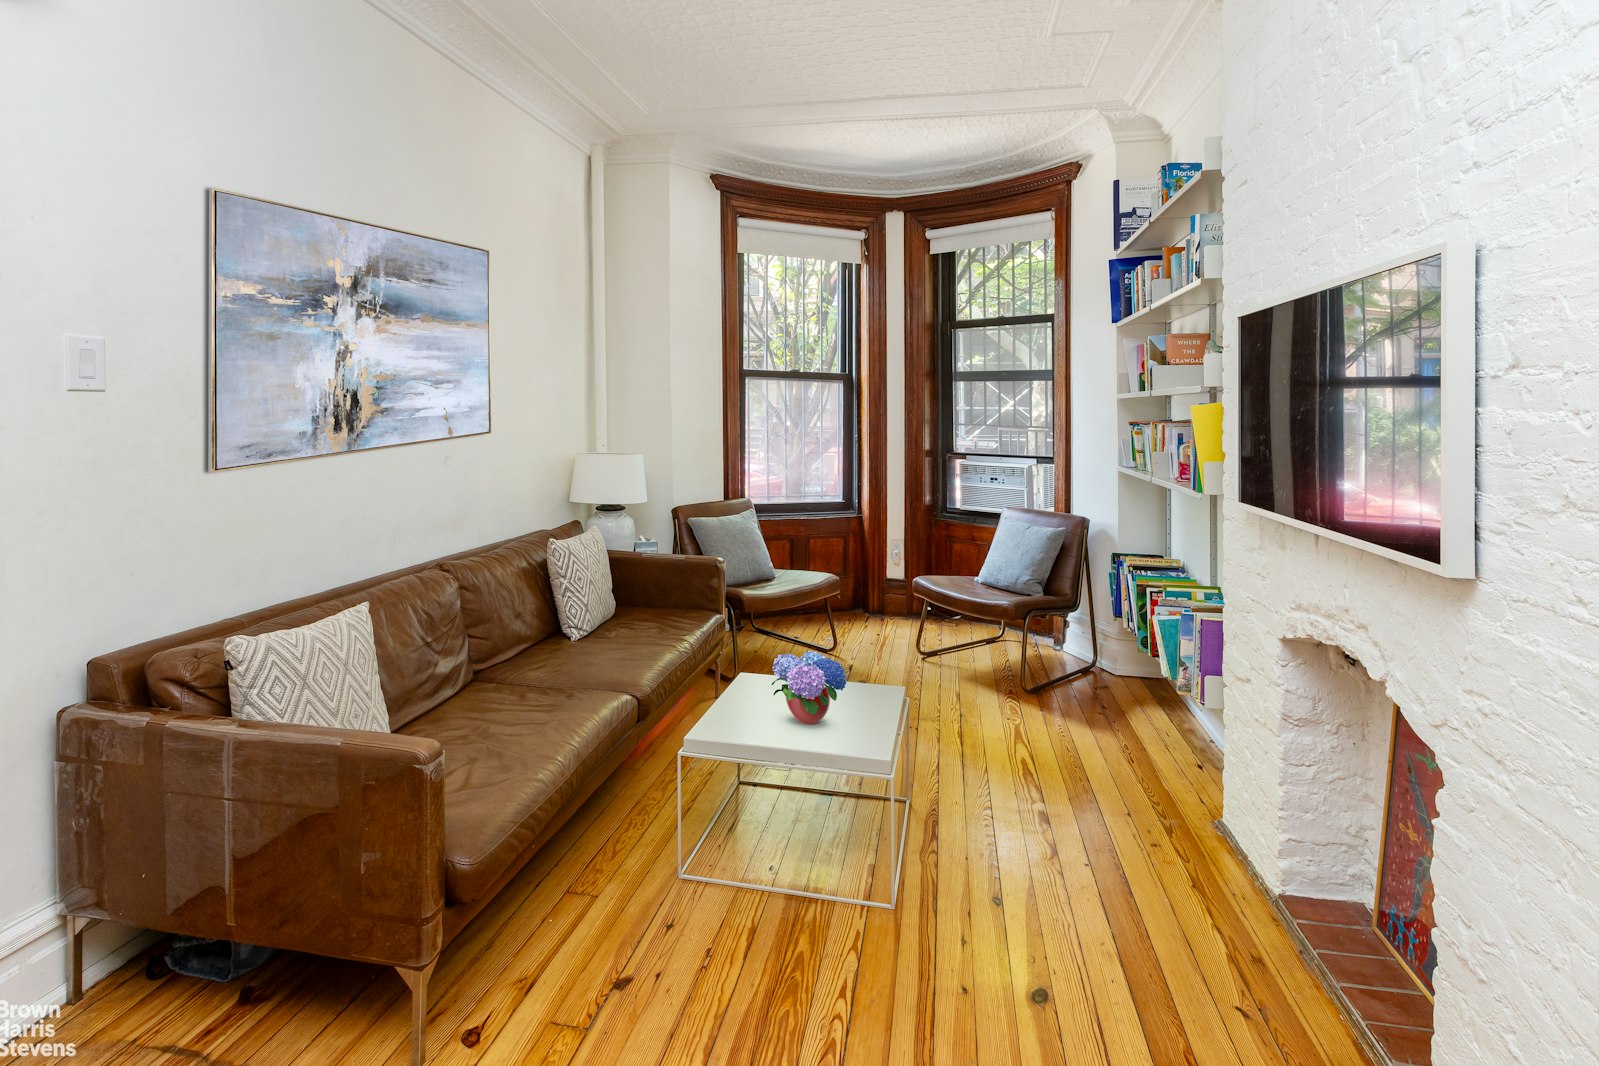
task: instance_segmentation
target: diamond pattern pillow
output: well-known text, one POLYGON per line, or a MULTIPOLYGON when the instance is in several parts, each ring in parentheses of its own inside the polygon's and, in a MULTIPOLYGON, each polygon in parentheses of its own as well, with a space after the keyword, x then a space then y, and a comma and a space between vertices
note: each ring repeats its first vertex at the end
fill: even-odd
POLYGON ((386 704, 382 691, 368 603, 360 603, 342 612, 301 627, 252 636, 230 635, 224 643, 232 715, 240 719, 385 732, 391 731, 386 704))
POLYGON ((548 569, 561 628, 570 640, 576 641, 586 636, 614 615, 616 608, 607 549, 602 534, 596 529, 591 529, 576 537, 551 541, 548 548, 548 569))

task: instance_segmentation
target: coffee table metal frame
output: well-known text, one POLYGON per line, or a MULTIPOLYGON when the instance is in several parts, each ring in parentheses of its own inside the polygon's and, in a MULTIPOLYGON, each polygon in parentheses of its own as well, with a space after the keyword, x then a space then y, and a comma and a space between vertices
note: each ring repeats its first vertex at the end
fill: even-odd
POLYGON ((905 763, 909 701, 906 697, 902 699, 893 747, 893 756, 889 772, 881 774, 810 765, 797 762, 770 761, 678 751, 676 803, 678 874, 682 879, 734 887, 755 889, 786 895, 887 909, 896 908, 902 872, 909 817, 908 786, 903 795, 897 786, 899 774, 905 763), (693 874, 687 870, 733 798, 743 786, 759 787, 885 802, 889 803, 892 858, 891 890, 887 901, 869 899, 693 874), (685 759, 732 763, 735 767, 735 780, 687 857, 683 853, 683 802, 682 779, 685 759), (826 775, 875 779, 887 782, 887 792, 883 794, 748 780, 743 777, 744 766, 807 771, 826 775))

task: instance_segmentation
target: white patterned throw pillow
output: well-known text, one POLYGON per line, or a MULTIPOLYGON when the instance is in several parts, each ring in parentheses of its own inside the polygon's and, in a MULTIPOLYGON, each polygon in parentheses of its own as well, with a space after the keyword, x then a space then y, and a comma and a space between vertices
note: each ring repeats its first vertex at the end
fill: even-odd
POLYGON ((576 537, 550 541, 548 551, 548 566, 553 594, 562 631, 573 641, 583 638, 613 616, 616 609, 607 550, 602 534, 596 529, 591 529, 576 537))
POLYGON ((369 607, 363 603, 306 626, 253 636, 235 635, 223 641, 233 717, 249 720, 385 732, 391 731, 380 681, 369 607))

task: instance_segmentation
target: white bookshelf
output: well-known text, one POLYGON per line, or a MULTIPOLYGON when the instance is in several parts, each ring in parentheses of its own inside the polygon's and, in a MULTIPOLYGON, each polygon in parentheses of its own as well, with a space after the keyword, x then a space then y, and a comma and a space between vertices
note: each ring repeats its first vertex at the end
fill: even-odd
MULTIPOLYGON (((1160 551, 1183 560, 1195 577, 1208 584, 1221 584, 1220 477, 1213 478, 1204 492, 1118 463, 1118 551, 1160 551)), ((1122 372, 1123 342, 1162 332, 1207 332, 1220 344, 1222 328, 1223 277, 1203 277, 1115 323, 1119 390, 1130 386, 1122 372)), ((1222 173, 1206 169, 1192 180, 1110 257, 1114 258, 1151 253, 1181 242, 1189 231, 1189 216, 1222 210, 1222 173)), ((1217 383, 1147 391, 1117 391, 1118 431, 1129 421, 1185 418, 1191 405, 1224 399, 1224 389, 1217 383)), ((1206 706, 1179 692, 1196 719, 1219 746, 1224 746, 1224 699, 1219 685, 1206 706)), ((1222 381, 1217 352, 1207 355, 1206 382, 1222 381)), ((1148 658, 1144 676, 1164 678, 1156 661, 1148 658)))
POLYGON ((1219 386, 1211 385, 1200 385, 1158 390, 1124 392, 1118 393, 1117 398, 1120 401, 1159 399, 1178 396, 1202 396, 1212 394, 1219 390, 1219 386))
POLYGON ((1200 278, 1117 322, 1119 328, 1140 325, 1155 325, 1211 306, 1220 301, 1221 281, 1216 278, 1200 278))
POLYGON ((1219 170, 1203 170, 1158 211, 1153 212, 1150 219, 1126 242, 1114 252, 1113 258, 1160 251, 1164 247, 1175 244, 1189 232, 1189 219, 1191 215, 1220 211, 1222 201, 1222 176, 1219 170))
POLYGON ((1219 495, 1219 489, 1215 492, 1210 491, 1200 492, 1177 482, 1159 477, 1149 472, 1127 467, 1118 466, 1118 472, 1124 476, 1150 483, 1176 494, 1197 499, 1205 499, 1219 495))

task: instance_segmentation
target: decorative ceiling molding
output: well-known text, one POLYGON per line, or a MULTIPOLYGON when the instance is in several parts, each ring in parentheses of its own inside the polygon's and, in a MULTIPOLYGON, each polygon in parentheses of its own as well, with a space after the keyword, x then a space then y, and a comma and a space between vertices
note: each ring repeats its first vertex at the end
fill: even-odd
POLYGON ((558 83, 542 64, 533 63, 524 50, 515 47, 499 27, 476 10, 468 0, 366 0, 371 5, 476 78, 584 152, 589 152, 594 144, 612 140, 622 132, 582 100, 573 88, 558 83))
MULTIPOLYGON (((1111 143, 1162 139, 1219 72, 1219 0, 1132 0, 1086 8, 1067 0, 1055 0, 1041 26, 1044 39, 1073 41, 1068 68, 1054 67, 1053 84, 936 93, 926 79, 910 83, 903 95, 818 100, 815 85, 789 99, 649 112, 648 100, 669 101, 672 93, 634 91, 644 73, 624 65, 607 71, 600 58, 626 56, 597 32, 590 11, 556 0, 366 0, 374 7, 584 152, 604 142, 610 165, 666 163, 817 190, 894 195, 943 191, 1022 175, 1093 154, 1111 143), (1129 36, 1128 21, 1149 34, 1129 36)), ((682 14, 646 8, 651 17, 687 17, 701 10, 691 5, 682 14)), ((701 89, 677 100, 715 100, 701 89)))
POLYGON ((1127 102, 1133 110, 1152 115, 1150 100, 1164 91, 1175 90, 1186 98, 1196 86, 1182 77, 1200 67, 1213 67, 1219 70, 1220 32, 1220 0, 1185 0, 1185 4, 1170 20, 1128 94, 1127 102))

